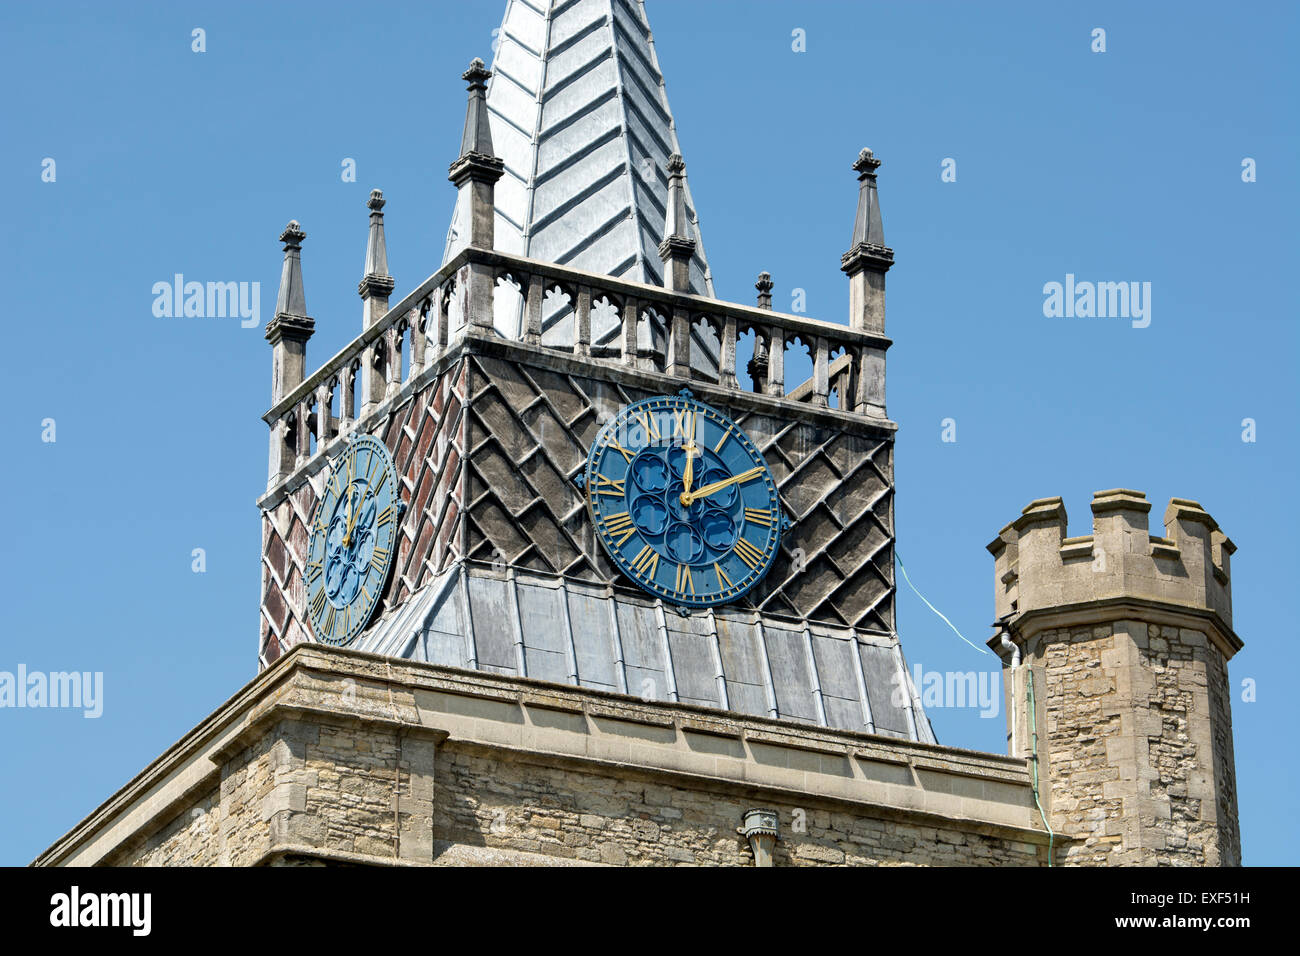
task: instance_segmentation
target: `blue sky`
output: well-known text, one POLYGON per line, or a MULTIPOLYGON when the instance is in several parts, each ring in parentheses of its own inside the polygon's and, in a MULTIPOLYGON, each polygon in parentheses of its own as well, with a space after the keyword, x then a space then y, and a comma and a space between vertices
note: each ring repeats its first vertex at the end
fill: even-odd
MULTIPOLYGON (((1292 793, 1297 781, 1291 677, 1300 670, 1295 619, 1297 556, 1289 523, 1297 473, 1296 176, 1297 8, 1294 4, 1052 4, 705 2, 651 1, 649 11, 719 297, 750 303, 757 271, 773 273, 775 308, 790 310, 792 288, 805 289, 808 315, 844 322, 848 287, 838 265, 851 231, 857 183, 849 165, 864 144, 878 154, 885 234, 898 259, 888 278, 889 412, 901 427, 897 450, 898 549, 916 586, 979 645, 993 617, 990 539, 1034 497, 1063 496, 1073 534, 1089 533, 1091 492, 1116 486, 1143 490, 1152 501, 1153 534, 1170 496, 1200 500, 1240 548, 1233 562, 1235 627, 1247 645, 1231 664, 1239 800, 1246 863, 1295 864, 1300 856, 1292 793), (1151 282, 1151 323, 1043 317, 1043 286, 1070 273, 1082 280, 1151 282), (957 442, 940 441, 943 419, 956 420, 957 442), (1106 53, 1091 52, 1095 27, 1106 29, 1106 53), (956 160, 956 182, 940 181, 943 159, 956 160), (1241 181, 1245 157, 1256 160, 1257 182, 1241 181), (1244 418, 1256 421, 1256 441, 1242 441, 1244 418), (792 51, 793 30, 805 30, 806 52, 792 51), (1246 679, 1256 681, 1256 700, 1240 700, 1246 679)), ((414 4, 6 4, 0 16, 0 189, 7 342, 0 499, 8 503, 0 570, 7 587, 0 670, 104 672, 104 711, 96 720, 68 710, 0 710, 0 864, 27 862, 255 675, 258 622, 259 494, 265 486, 271 351, 260 331, 233 320, 154 317, 152 284, 172 279, 261 282, 262 324, 273 312, 284 223, 303 222, 306 305, 318 322, 308 361, 316 366, 358 333, 368 189, 385 189, 389 261, 399 297, 437 268, 455 195, 445 175, 460 140, 466 61, 489 55, 503 0, 414 4), (356 159, 357 182, 341 182, 342 159, 356 159), (206 53, 191 52, 193 28, 206 30, 206 53), (205 549, 206 573, 191 571, 193 549, 205 549), (55 182, 42 182, 43 159, 55 160, 55 182), (54 419, 56 442, 41 441, 45 419, 54 419)), ((996 659, 967 647, 904 586, 898 617, 908 661, 927 670, 997 670, 996 659)), ((941 743, 1001 752, 1005 723, 968 707, 930 710, 941 743)))

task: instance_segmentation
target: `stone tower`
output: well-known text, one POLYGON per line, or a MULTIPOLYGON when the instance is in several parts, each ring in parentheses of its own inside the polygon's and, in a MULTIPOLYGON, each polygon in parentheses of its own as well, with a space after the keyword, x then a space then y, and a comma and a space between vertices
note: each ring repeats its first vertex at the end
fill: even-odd
POLYGON ((1230 556, 1236 548, 1197 502, 1174 498, 1164 513, 1165 538, 1148 534, 1149 505, 1143 493, 1120 489, 1096 493, 1093 500, 1093 535, 1066 538, 1066 512, 1060 497, 1036 500, 988 546, 995 559, 996 608, 1001 630, 988 643, 1003 659, 1011 754, 1037 762, 1043 810, 1053 830, 1070 838, 1062 853, 1064 863, 1118 865, 1238 865, 1241 859, 1227 663, 1243 644, 1232 630, 1230 556))

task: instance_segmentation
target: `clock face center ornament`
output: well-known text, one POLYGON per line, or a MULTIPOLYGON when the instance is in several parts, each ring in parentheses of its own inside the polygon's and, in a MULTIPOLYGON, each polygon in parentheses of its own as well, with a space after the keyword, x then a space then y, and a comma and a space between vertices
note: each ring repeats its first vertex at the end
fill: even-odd
POLYGON ((622 573, 648 593, 683 608, 717 606, 739 600, 763 579, 777 555, 785 521, 775 481, 756 445, 730 417, 683 390, 676 396, 657 396, 631 404, 601 430, 592 445, 579 484, 584 488, 593 525, 604 549, 622 573))

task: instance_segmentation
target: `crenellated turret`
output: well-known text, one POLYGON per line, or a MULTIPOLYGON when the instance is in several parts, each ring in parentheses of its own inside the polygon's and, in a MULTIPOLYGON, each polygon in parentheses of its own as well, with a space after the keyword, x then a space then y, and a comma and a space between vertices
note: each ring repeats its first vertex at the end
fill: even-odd
POLYGON ((1236 548, 1197 502, 1174 498, 1165 513, 1165 538, 1148 531, 1149 504, 1144 493, 1118 488, 1093 495, 1093 534, 1067 538, 1067 513, 1060 497, 1037 499, 988 546, 995 559, 997 632, 988 645, 1003 658, 1010 755, 1036 761, 1042 811, 1064 843, 1063 860, 1073 864, 1237 865, 1240 861, 1228 662, 1243 645, 1232 629, 1229 557, 1236 548))

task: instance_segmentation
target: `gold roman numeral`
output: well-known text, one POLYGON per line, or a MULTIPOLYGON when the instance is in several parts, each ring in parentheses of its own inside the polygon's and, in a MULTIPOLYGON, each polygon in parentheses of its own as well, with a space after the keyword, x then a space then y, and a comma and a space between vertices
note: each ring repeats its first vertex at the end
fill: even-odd
POLYGON ((772 524, 772 514, 770 509, 745 508, 744 517, 746 521, 756 524, 761 524, 770 527, 772 524))
POLYGON ((763 560, 764 554, 746 539, 740 537, 735 546, 734 551, 746 564, 751 570, 760 566, 763 560))
POLYGON ((689 440, 693 440, 695 435, 696 423, 695 413, 693 409, 682 409, 674 413, 674 420, 676 428, 676 433, 685 437, 689 440))
POLYGON ((335 618, 335 609, 333 605, 329 605, 328 613, 322 626, 323 633, 333 637, 334 622, 335 618))
POLYGON ((638 413, 634 417, 641 425, 648 438, 661 439, 661 434, 655 421, 653 413, 647 415, 643 415, 638 413))
POLYGON ((381 526, 392 520, 393 516, 393 510, 391 505, 382 510, 377 519, 377 526, 381 526))
POLYGON ((386 467, 379 479, 370 487, 377 493, 383 486, 388 476, 388 471, 386 467))
POLYGON ((317 578, 321 576, 323 569, 321 562, 310 562, 308 566, 307 581, 309 585, 314 582, 317 578))
POLYGON ((728 426, 724 431, 720 439, 713 449, 714 453, 719 453, 721 449, 731 435, 731 431, 728 426))
POLYGON ((384 563, 388 555, 388 549, 377 546, 373 549, 372 558, 370 564, 376 571, 381 572, 384 570, 384 563))
POLYGON ((319 618, 323 610, 326 600, 324 588, 323 586, 316 591, 311 600, 310 610, 312 618, 319 618))
POLYGON ((620 480, 611 479, 603 474, 598 474, 595 489, 597 494, 618 497, 622 497, 626 494, 625 487, 625 483, 626 479, 620 480))
POLYGON ((733 586, 731 581, 727 576, 718 563, 715 562, 714 568, 719 580, 719 586, 729 589, 733 586))
POLYGON ((630 464, 634 457, 634 454, 625 449, 616 441, 611 440, 608 446, 618 452, 624 457, 626 462, 630 464))
POLYGON ((656 571, 659 555, 650 545, 645 545, 633 561, 632 566, 637 573, 649 578, 653 578, 656 571))
POLYGON ((613 537, 617 537, 616 544, 621 545, 635 533, 635 526, 628 512, 624 511, 604 519, 606 531, 613 537))
POLYGON ((676 574, 676 584, 675 589, 680 593, 685 593, 688 589, 691 595, 696 595, 691 572, 689 565, 679 565, 676 574))

